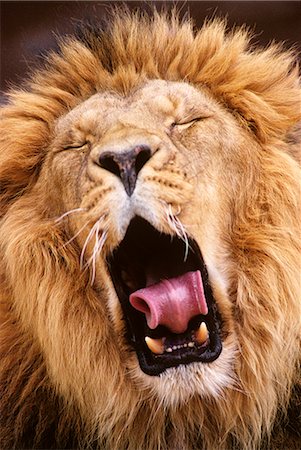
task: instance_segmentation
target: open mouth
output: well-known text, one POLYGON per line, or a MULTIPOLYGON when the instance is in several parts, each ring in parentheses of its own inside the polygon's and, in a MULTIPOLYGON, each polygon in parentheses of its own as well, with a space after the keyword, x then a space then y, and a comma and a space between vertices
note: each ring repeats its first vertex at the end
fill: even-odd
POLYGON ((135 217, 131 222, 123 240, 108 259, 108 268, 123 311, 127 326, 127 338, 137 354, 141 370, 149 375, 158 375, 168 368, 197 362, 208 363, 218 358, 222 349, 220 333, 221 321, 212 293, 206 268, 199 247, 193 239, 188 239, 188 246, 178 237, 160 233, 149 223, 140 217, 135 217))

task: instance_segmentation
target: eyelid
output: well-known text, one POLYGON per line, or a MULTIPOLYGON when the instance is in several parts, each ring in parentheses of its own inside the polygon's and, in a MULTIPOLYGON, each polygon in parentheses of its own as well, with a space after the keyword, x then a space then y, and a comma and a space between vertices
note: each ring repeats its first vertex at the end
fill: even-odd
POLYGON ((188 120, 184 122, 173 122, 171 125, 171 127, 172 129, 176 127, 176 126, 181 127, 188 128, 195 123, 195 122, 200 121, 204 118, 202 117, 198 117, 196 118, 195 118, 188 120))
POLYGON ((66 150, 79 149, 83 147, 88 144, 89 144, 89 141, 85 141, 85 142, 77 144, 68 144, 63 146, 63 149, 66 150))

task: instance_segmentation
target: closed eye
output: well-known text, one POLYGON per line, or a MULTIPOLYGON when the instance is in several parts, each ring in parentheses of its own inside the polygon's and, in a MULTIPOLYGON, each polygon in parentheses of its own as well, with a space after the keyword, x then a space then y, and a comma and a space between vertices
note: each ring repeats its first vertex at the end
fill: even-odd
POLYGON ((187 129, 196 123, 204 119, 206 117, 199 117, 193 119, 181 122, 173 122, 170 127, 171 129, 172 130, 176 128, 180 131, 183 131, 187 129))
POLYGON ((76 143, 68 144, 63 146, 63 150, 67 150, 80 149, 84 147, 90 143, 87 141, 86 141, 82 143, 76 143))

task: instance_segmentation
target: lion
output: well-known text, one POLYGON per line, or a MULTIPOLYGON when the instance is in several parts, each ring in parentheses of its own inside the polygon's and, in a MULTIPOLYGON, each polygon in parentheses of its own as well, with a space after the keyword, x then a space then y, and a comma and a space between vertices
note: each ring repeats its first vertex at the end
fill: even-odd
POLYGON ((7 102, 1 109, 0 208, 1 344, 1 447, 5 449, 80 449, 139 450, 298 449, 300 444, 300 371, 300 167, 298 161, 300 138, 300 87, 295 53, 275 44, 262 49, 252 46, 247 28, 228 29, 224 19, 211 19, 197 31, 190 19, 180 19, 177 13, 138 14, 122 10, 100 28, 88 26, 74 36, 62 38, 59 51, 48 54, 44 67, 37 68, 25 85, 9 92, 7 102))

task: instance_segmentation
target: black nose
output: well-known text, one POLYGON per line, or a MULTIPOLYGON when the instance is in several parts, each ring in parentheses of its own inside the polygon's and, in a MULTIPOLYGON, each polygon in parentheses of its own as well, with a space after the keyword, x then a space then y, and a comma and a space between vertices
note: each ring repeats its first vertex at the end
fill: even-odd
POLYGON ((118 176, 122 182, 128 195, 131 196, 135 188, 137 178, 139 172, 151 156, 151 149, 146 145, 138 145, 121 153, 116 153, 112 151, 107 151, 100 155, 99 160, 99 165, 103 168, 118 176))

